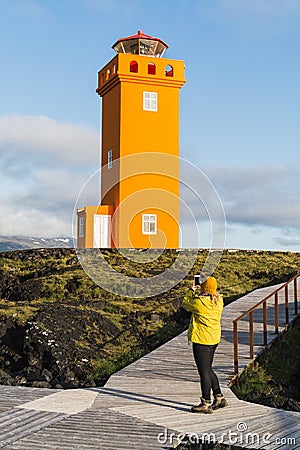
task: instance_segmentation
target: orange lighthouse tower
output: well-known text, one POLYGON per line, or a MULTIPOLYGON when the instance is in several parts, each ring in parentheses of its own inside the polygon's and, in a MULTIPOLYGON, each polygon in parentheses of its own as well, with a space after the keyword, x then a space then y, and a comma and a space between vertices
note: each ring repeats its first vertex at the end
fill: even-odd
POLYGON ((179 185, 180 181, 179 138, 179 91, 185 82, 183 61, 161 58, 168 47, 161 39, 152 37, 139 32, 135 35, 119 39, 112 47, 117 55, 99 71, 97 92, 102 98, 102 138, 101 161, 101 198, 98 206, 87 206, 77 210, 78 223, 77 244, 79 248, 109 247, 126 248, 177 248, 179 244, 179 185))

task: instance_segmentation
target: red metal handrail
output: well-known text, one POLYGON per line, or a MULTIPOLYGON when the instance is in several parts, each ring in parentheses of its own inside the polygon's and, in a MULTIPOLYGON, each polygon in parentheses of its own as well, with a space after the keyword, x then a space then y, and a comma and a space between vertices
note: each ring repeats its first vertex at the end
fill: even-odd
POLYGON ((293 281, 294 295, 294 314, 298 315, 298 301, 297 280, 300 275, 299 272, 288 281, 277 289, 268 295, 233 321, 234 345, 234 371, 236 375, 238 372, 238 360, 239 356, 238 347, 238 322, 249 315, 250 356, 250 358, 253 362, 254 356, 254 332, 253 311, 256 310, 259 306, 263 305, 263 343, 266 347, 268 343, 267 309, 267 301, 274 296, 274 300, 275 330, 275 334, 278 334, 279 328, 278 292, 284 289, 285 301, 285 324, 289 324, 289 298, 288 287, 293 281))

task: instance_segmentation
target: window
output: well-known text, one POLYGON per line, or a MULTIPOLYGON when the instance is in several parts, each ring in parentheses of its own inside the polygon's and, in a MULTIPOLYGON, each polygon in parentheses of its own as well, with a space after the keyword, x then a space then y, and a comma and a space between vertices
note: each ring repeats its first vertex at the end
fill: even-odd
POLYGON ((106 72, 106 79, 107 81, 110 77, 110 69, 107 69, 106 72))
POLYGON ((84 237, 84 233, 85 219, 84 217, 80 217, 79 220, 79 237, 84 237))
POLYGON ((109 150, 108 153, 108 169, 111 169, 113 164, 113 150, 109 150))
POLYGON ((166 76, 173 77, 174 75, 173 67, 171 65, 167 65, 165 69, 165 74, 166 76))
POLYGON ((149 63, 148 66, 148 74, 155 75, 156 73, 156 67, 154 63, 149 63))
POLYGON ((157 234, 157 215, 155 214, 143 214, 142 217, 142 234, 150 235, 151 234, 157 234))
POLYGON ((130 72, 137 73, 138 71, 138 65, 137 61, 134 60, 130 62, 130 72))
POLYGON ((148 92, 144 91, 143 94, 143 110, 149 111, 153 111, 157 112, 158 109, 157 104, 157 93, 155 92, 148 92))

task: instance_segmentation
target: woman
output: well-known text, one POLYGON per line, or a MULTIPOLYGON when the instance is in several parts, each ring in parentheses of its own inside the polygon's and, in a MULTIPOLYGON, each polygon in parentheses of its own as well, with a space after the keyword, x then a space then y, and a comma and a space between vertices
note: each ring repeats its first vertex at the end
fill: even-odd
POLYGON ((200 377, 201 393, 201 404, 191 407, 191 411, 196 413, 211 413, 215 410, 226 406, 227 402, 221 392, 218 379, 212 368, 214 354, 221 337, 221 328, 220 323, 223 307, 223 300, 221 295, 217 293, 217 280, 213 277, 208 277, 206 281, 197 286, 193 285, 183 300, 183 307, 192 314, 189 326, 188 335, 189 340, 193 345, 193 353, 200 377), (211 401, 211 391, 213 392, 214 398, 213 404, 211 401))

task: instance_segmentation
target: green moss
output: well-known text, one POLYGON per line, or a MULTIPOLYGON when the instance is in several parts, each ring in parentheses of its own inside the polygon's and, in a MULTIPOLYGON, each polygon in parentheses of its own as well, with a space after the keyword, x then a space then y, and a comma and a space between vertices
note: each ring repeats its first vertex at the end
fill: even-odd
POLYGON ((272 379, 271 375, 267 373, 266 369, 262 367, 256 362, 254 365, 249 367, 242 371, 236 382, 232 388, 234 392, 238 398, 242 399, 248 394, 254 390, 260 393, 270 394, 272 390, 270 383, 272 379))
POLYGON ((295 377, 299 370, 300 366, 300 319, 298 318, 276 341, 259 356, 258 361, 272 377, 275 383, 280 384, 288 384, 292 378, 295 377))
POLYGON ((243 399, 248 394, 254 391, 261 393, 277 396, 281 395, 282 386, 292 385, 299 376, 300 360, 300 320, 298 316, 295 320, 284 333, 274 340, 272 344, 259 354, 254 364, 242 371, 234 383, 232 389, 239 398, 243 399))
POLYGON ((90 349, 90 347, 88 343, 86 342, 75 340, 74 342, 76 347, 80 348, 81 349, 90 349))
MULTIPOLYGON (((173 337, 185 329, 186 325, 180 312, 180 303, 191 283, 195 273, 200 273, 208 253, 206 250, 199 250, 197 259, 189 274, 169 291, 150 298, 125 298, 106 291, 94 283, 83 270, 76 257, 76 252, 72 249, 62 252, 48 251, 20 252, 12 252, 9 257, 0 253, 0 269, 5 277, 20 286, 24 282, 30 283, 31 278, 36 284, 40 283, 41 289, 36 291, 39 298, 25 299, 20 298, 13 303, 4 298, 0 303, 0 312, 3 317, 16 317, 23 321, 35 319, 39 313, 56 303, 62 315, 66 314, 70 328, 74 332, 75 323, 84 323, 73 335, 76 351, 81 352, 80 357, 85 357, 88 352, 94 359, 95 372, 99 377, 106 376, 139 356, 173 337), (95 322, 95 318, 107 319, 113 326, 104 332, 95 322), (73 315, 84 319, 80 322, 73 321, 73 315), (155 313, 160 317, 153 319, 151 313, 155 313)), ((238 251, 229 251, 225 250, 214 274, 218 280, 219 286, 226 304, 254 289, 284 281, 300 270, 299 254, 286 252, 238 251)), ((178 256, 177 250, 166 250, 151 262, 137 262, 124 258, 115 248, 103 251, 105 258, 116 271, 130 276, 142 278, 152 276, 162 272, 172 265, 178 256)), ((259 386, 263 384, 260 380, 270 375, 266 369, 257 375, 254 382, 259 386)), ((43 329, 43 313, 38 318, 40 328, 43 329)), ((278 373, 283 380, 288 376, 277 368, 278 373)), ((57 332, 61 327, 61 321, 53 324, 57 332)), ((48 318, 44 329, 49 327, 49 315, 45 314, 48 318)), ((185 262, 187 257, 184 253, 180 255, 185 262)), ((275 367, 275 361, 269 363, 275 367)), ((289 367, 294 363, 290 360, 289 367)))
POLYGON ((3 318, 10 318, 14 319, 17 323, 22 324, 32 320, 35 318, 39 310, 39 308, 30 306, 28 305, 18 305, 8 306, 7 308, 7 304, 5 308, 1 307, 0 308, 0 317, 3 318))
POLYGON ((124 367, 143 356, 144 352, 140 350, 131 350, 131 351, 116 358, 115 357, 97 358, 91 360, 90 362, 92 367, 93 378, 99 382, 103 382, 103 381, 108 379, 110 375, 124 367))

